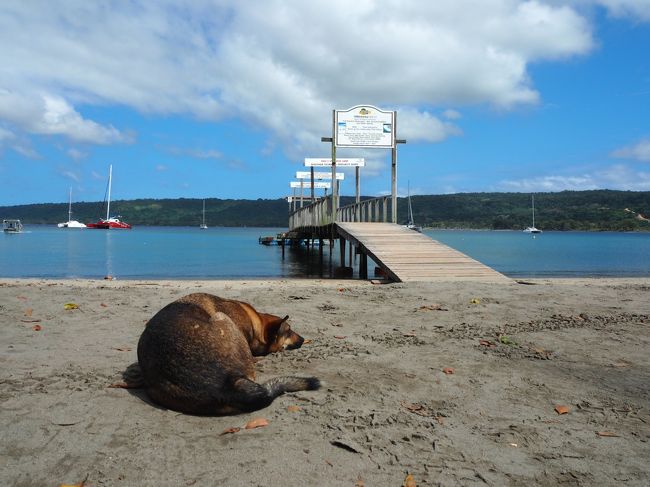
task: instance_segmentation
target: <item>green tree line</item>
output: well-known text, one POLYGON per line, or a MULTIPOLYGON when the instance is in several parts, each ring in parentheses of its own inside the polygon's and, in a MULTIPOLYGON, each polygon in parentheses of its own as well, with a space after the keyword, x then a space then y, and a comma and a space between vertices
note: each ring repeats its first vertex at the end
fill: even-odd
MULTIPOLYGON (((650 231, 650 192, 594 190, 590 191, 568 191, 549 193, 536 193, 535 198, 535 224, 541 230, 650 231)), ((420 195, 410 197, 416 224, 433 228, 506 229, 521 230, 532 223, 531 194, 519 193, 461 193, 445 195, 420 195)), ((206 223, 210 226, 264 226, 287 227, 289 206, 284 199, 213 199, 206 199, 206 223)), ((121 215, 123 220, 134 225, 175 226, 198 226, 202 218, 202 199, 146 199, 113 201, 111 205, 113 215, 121 215)), ((54 224, 67 220, 68 203, 43 203, 0 207, 1 218, 19 218, 25 223, 54 224)), ((100 202, 75 202, 73 206, 73 218, 83 222, 95 221, 106 213, 100 202)), ((407 222, 407 199, 398 197, 398 223, 407 222)), ((342 205, 354 202, 350 196, 341 198, 342 205)))

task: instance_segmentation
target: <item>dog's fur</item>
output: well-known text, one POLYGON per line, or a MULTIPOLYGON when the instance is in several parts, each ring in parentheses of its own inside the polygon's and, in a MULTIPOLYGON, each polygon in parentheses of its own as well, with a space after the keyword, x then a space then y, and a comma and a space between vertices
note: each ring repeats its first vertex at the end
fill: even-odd
POLYGON ((258 312, 247 303, 225 299, 205 293, 194 293, 179 299, 161 309, 147 324, 138 344, 138 359, 147 395, 156 403, 170 409, 192 414, 218 415, 252 411, 268 406, 276 397, 286 392, 318 389, 321 385, 317 378, 280 377, 261 384, 255 383, 254 356, 264 355, 285 349, 299 348, 305 340, 291 329, 285 318, 258 312))

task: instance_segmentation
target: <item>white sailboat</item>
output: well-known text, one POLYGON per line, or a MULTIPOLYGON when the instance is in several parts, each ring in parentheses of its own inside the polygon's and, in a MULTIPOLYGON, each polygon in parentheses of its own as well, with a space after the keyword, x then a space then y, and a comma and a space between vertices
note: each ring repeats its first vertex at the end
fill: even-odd
POLYGON ((408 223, 404 226, 407 228, 421 233, 422 231, 422 227, 417 225, 414 223, 413 214, 411 203, 410 192, 410 180, 407 187, 408 197, 408 223))
POLYGON ((202 224, 200 225, 200 229, 207 229, 208 227, 206 223, 205 222, 205 198, 203 201, 202 224))
POLYGON ((523 230, 525 233, 529 233, 534 234, 542 233, 542 230, 536 228, 535 225, 535 212, 534 199, 534 195, 531 195, 532 205, 532 226, 528 227, 523 230))
POLYGON ((86 228, 86 225, 75 220, 72 220, 71 199, 71 193, 72 189, 70 186, 69 195, 69 203, 68 220, 67 222, 59 223, 56 225, 60 228, 86 228))

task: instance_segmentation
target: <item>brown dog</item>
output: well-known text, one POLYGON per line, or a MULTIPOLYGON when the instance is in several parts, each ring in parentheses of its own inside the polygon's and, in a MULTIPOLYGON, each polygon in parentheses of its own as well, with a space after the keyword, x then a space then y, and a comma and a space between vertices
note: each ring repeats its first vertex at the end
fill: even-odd
POLYGON ((147 324, 138 344, 138 359, 146 391, 154 402, 170 409, 193 414, 230 414, 256 410, 267 406, 278 396, 286 392, 318 389, 321 385, 317 378, 280 377, 261 384, 255 382, 254 357, 286 349, 300 348, 304 340, 291 329, 285 318, 258 312, 247 303, 225 299, 205 293, 194 293, 179 299, 161 309, 147 324))

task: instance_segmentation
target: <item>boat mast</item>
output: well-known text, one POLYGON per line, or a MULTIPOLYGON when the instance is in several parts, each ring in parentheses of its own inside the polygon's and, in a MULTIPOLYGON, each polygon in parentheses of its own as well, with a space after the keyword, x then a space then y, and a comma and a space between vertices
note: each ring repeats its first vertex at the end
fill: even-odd
POLYGON ((408 205, 408 215, 409 219, 408 224, 414 224, 413 217, 411 202, 410 195, 410 181, 408 181, 407 185, 408 205))
POLYGON ((532 227, 535 228, 535 215, 534 198, 534 194, 531 195, 532 201, 532 227))
POLYGON ((108 221, 110 217, 110 208, 111 194, 112 174, 112 165, 109 165, 109 175, 108 186, 107 207, 106 220, 108 221))
POLYGON ((72 188, 70 186, 69 191, 69 209, 68 213, 69 217, 68 218, 68 222, 72 221, 71 220, 71 213, 72 215, 71 208, 71 190, 72 188))
POLYGON ((205 199, 203 199, 203 216, 202 223, 204 227, 205 225, 205 199))

